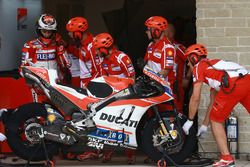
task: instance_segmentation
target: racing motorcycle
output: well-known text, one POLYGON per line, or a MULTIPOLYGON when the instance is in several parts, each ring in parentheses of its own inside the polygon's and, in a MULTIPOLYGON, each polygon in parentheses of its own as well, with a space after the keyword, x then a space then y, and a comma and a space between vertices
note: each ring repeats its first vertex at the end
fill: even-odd
POLYGON ((132 79, 107 76, 100 77, 92 80, 88 85, 86 89, 72 87, 58 83, 58 77, 56 71, 38 67, 24 66, 22 72, 27 84, 39 89, 49 98, 49 103, 31 103, 20 106, 10 113, 5 124, 5 128, 8 143, 14 153, 18 156, 29 161, 40 161, 49 158, 58 153, 58 149, 64 145, 72 146, 80 143, 96 149, 104 149, 108 147, 139 149, 143 150, 151 159, 156 161, 164 159, 169 163, 175 162, 179 164, 185 160, 193 150, 195 146, 195 131, 192 127, 187 137, 182 130, 182 125, 186 122, 186 117, 174 110, 170 111, 159 112, 157 105, 163 103, 172 103, 173 99, 171 89, 168 83, 150 68, 144 67, 143 74, 134 81, 132 79), (149 112, 153 113, 150 117, 149 112))

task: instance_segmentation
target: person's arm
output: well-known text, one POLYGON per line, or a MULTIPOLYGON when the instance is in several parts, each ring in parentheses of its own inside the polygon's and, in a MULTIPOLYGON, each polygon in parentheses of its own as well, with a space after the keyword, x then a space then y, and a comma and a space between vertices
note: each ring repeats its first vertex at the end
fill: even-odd
POLYGON ((211 110, 213 106, 214 100, 217 93, 218 92, 214 89, 211 89, 210 92, 210 102, 208 107, 207 110, 205 117, 202 124, 198 130, 197 135, 198 137, 203 138, 204 138, 204 136, 208 129, 208 126, 210 122, 209 118, 211 110))
POLYGON ((167 77, 169 72, 174 69, 174 64, 175 50, 173 46, 168 46, 168 48, 167 46, 163 52, 162 51, 161 64, 161 69, 158 73, 165 78, 166 77, 167 77))
POLYGON ((191 78, 192 78, 192 71, 189 67, 188 70, 185 76, 182 81, 182 85, 184 89, 187 89, 191 78))
POLYGON ((204 82, 198 82, 196 83, 195 83, 193 87, 193 91, 192 95, 190 99, 189 106, 189 117, 188 115, 189 120, 193 120, 198 110, 198 108, 200 101, 201 91, 203 83, 204 82))
POLYGON ((166 78, 170 70, 168 69, 161 69, 163 70, 159 71, 159 74, 165 78, 165 76, 166 78))
POLYGON ((210 121, 209 120, 210 113, 214 102, 215 97, 217 93, 218 92, 214 89, 211 89, 210 94, 210 102, 207 110, 206 115, 203 121, 202 125, 208 126, 210 121))
POLYGON ((189 135, 189 130, 192 126, 193 124, 193 120, 198 110, 198 107, 200 102, 201 90, 203 83, 204 82, 196 82, 193 87, 193 91, 192 95, 190 99, 189 106, 189 114, 188 119, 185 123, 182 128, 186 135, 189 135))

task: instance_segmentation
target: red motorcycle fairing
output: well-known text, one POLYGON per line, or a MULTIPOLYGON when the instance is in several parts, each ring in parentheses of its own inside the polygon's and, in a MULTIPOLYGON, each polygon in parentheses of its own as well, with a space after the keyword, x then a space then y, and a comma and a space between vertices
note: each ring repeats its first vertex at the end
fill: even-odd
MULTIPOLYGON (((48 74, 48 70, 44 69, 46 68, 38 67, 33 67, 29 66, 28 69, 39 77, 41 78, 48 83, 52 83, 51 82, 50 78, 48 74)), ((55 77, 57 77, 56 75, 55 77)))

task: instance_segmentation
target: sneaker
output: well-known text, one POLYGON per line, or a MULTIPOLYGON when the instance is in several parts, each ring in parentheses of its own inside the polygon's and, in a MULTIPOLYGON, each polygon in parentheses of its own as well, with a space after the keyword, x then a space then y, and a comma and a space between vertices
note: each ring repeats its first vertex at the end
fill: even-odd
POLYGON ((76 155, 70 152, 66 154, 65 158, 68 160, 75 160, 76 159, 76 155))
POLYGON ((144 164, 151 164, 155 163, 155 161, 148 157, 147 156, 144 160, 144 164))
POLYGON ((112 158, 113 151, 106 151, 103 156, 103 160, 102 161, 103 163, 107 163, 107 162, 111 161, 111 156, 112 158))
POLYGON ((136 160, 136 156, 134 155, 130 155, 132 156, 127 156, 127 164, 131 165, 134 164, 135 164, 136 160))
POLYGON ((214 163, 212 166, 213 167, 235 167, 235 162, 232 158, 232 160, 228 160, 220 159, 219 161, 214 163))
POLYGON ((88 151, 86 152, 85 152, 82 154, 77 155, 76 158, 77 160, 82 161, 90 159, 98 159, 99 157, 99 153, 97 152, 92 151, 88 151))

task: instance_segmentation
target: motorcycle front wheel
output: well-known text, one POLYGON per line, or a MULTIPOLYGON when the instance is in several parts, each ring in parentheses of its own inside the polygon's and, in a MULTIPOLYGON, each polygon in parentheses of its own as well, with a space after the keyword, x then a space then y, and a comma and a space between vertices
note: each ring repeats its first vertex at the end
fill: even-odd
POLYGON ((185 123, 186 119, 183 115, 178 115, 178 117, 173 117, 174 114, 168 113, 162 116, 162 117, 164 121, 170 121, 171 128, 173 128, 173 139, 170 138, 169 140, 164 142, 160 144, 161 137, 160 139, 160 137, 162 133, 158 120, 154 118, 152 118, 148 120, 144 127, 142 134, 141 143, 142 150, 153 160, 156 162, 158 161, 164 157, 167 163, 169 165, 173 165, 171 161, 165 157, 164 156, 163 151, 177 164, 181 164, 187 157, 189 157, 195 148, 196 142, 196 136, 194 127, 191 127, 189 135, 185 135, 182 130, 182 125, 185 123), (159 145, 155 145, 158 141, 159 145))
POLYGON ((47 117, 47 112, 43 104, 39 103, 30 103, 21 106, 14 111, 10 116, 5 126, 5 130, 7 138, 8 143, 13 152, 18 156, 26 160, 35 161, 39 161, 46 160, 47 156, 50 158, 54 156, 57 152, 61 144, 55 142, 49 141, 41 138, 37 132, 37 129, 41 129, 47 117), (44 142, 47 153, 46 156, 43 144, 43 140, 44 142))

